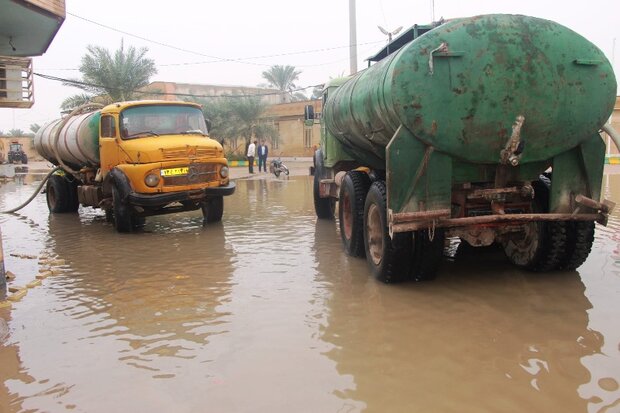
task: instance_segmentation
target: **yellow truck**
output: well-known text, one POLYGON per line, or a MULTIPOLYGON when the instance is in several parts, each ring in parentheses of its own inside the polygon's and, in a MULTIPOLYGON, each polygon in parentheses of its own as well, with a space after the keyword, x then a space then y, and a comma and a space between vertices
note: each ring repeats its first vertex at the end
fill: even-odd
POLYGON ((96 110, 91 106, 78 109, 69 115, 45 124, 35 135, 34 144, 38 154, 59 167, 46 183, 46 197, 50 213, 77 212, 80 205, 104 209, 108 220, 113 222, 118 232, 129 232, 143 225, 146 217, 150 216, 202 209, 204 222, 217 222, 223 218, 223 197, 234 193, 235 184, 229 180, 229 170, 222 146, 208 135, 208 124, 199 105, 194 103, 151 100, 115 103, 96 110))

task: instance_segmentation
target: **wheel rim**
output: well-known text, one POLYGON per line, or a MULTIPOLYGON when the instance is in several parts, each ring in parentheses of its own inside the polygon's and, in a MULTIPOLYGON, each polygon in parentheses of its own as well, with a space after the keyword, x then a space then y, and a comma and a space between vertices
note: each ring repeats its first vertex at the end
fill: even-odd
POLYGON ((344 234, 346 239, 350 240, 352 236, 352 229, 353 225, 352 223, 353 217, 352 219, 351 202, 350 195, 347 191, 344 195, 342 202, 342 215, 344 234))
POLYGON ((383 244, 384 240, 383 227, 381 221, 380 210, 374 203, 368 207, 367 224, 367 228, 368 252, 373 263, 378 266, 382 262, 384 246, 383 244))
POLYGON ((527 263, 532 261, 539 245, 539 223, 533 222, 525 225, 522 232, 517 235, 516 234, 504 244, 504 249, 507 256, 517 265, 526 265, 527 263))

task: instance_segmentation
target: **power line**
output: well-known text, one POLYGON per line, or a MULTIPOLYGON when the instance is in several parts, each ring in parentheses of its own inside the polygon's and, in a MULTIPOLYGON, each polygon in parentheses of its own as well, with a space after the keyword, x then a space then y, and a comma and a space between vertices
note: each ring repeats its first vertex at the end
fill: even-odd
MULTIPOLYGON (((130 92, 148 95, 164 95, 188 97, 201 98, 240 98, 249 97, 247 98, 279 95, 286 93, 292 93, 302 91, 308 89, 323 86, 319 84, 295 89, 288 91, 277 91, 265 93, 249 94, 221 95, 204 95, 185 93, 174 93, 151 91, 146 91, 135 89, 129 90, 130 92)), ((77 87, 83 87, 81 86, 118 91, 127 91, 126 89, 120 88, 108 87, 101 85, 71 79, 67 79, 35 72, 34 75, 35 75, 44 79, 60 82, 77 87)))
MULTIPOLYGON (((254 56, 242 58, 225 58, 194 51, 154 40, 118 29, 77 15, 67 11, 67 14, 92 24, 129 36, 165 47, 184 52, 214 59, 210 61, 178 63, 164 64, 157 65, 162 67, 171 66, 192 65, 218 63, 225 62, 234 62, 244 64, 271 67, 271 64, 252 62, 246 60, 251 60, 305 54, 321 52, 351 47, 351 45, 330 47, 298 51, 278 53, 271 55, 254 56)), ((384 41, 375 41, 371 42, 361 43, 357 46, 362 46, 381 43, 384 41)), ((56 70, 76 70, 74 69, 53 69, 56 70)), ((305 65, 296 65, 302 67, 305 65)))

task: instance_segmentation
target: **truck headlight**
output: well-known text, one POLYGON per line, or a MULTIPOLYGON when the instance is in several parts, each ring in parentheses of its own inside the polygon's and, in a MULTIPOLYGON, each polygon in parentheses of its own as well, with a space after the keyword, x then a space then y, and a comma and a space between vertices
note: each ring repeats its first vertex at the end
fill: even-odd
POLYGON ((149 173, 145 178, 145 184, 150 187, 156 187, 159 183, 160 179, 159 175, 153 173, 149 173))
POLYGON ((227 166, 223 166, 220 170, 220 176, 223 178, 227 178, 229 175, 229 168, 227 166))

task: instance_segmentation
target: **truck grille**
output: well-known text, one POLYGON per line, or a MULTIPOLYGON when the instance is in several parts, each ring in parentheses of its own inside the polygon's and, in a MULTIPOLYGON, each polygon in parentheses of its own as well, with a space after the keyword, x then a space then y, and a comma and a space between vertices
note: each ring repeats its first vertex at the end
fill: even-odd
POLYGON ((179 186, 200 184, 219 180, 219 176, 217 168, 217 164, 207 163, 196 163, 188 166, 189 170, 187 175, 177 176, 163 177, 164 186, 179 186))
POLYGON ((172 148, 166 149, 162 149, 163 159, 174 159, 190 157, 217 157, 217 150, 214 148, 208 148, 192 147, 186 146, 188 147, 172 148))

